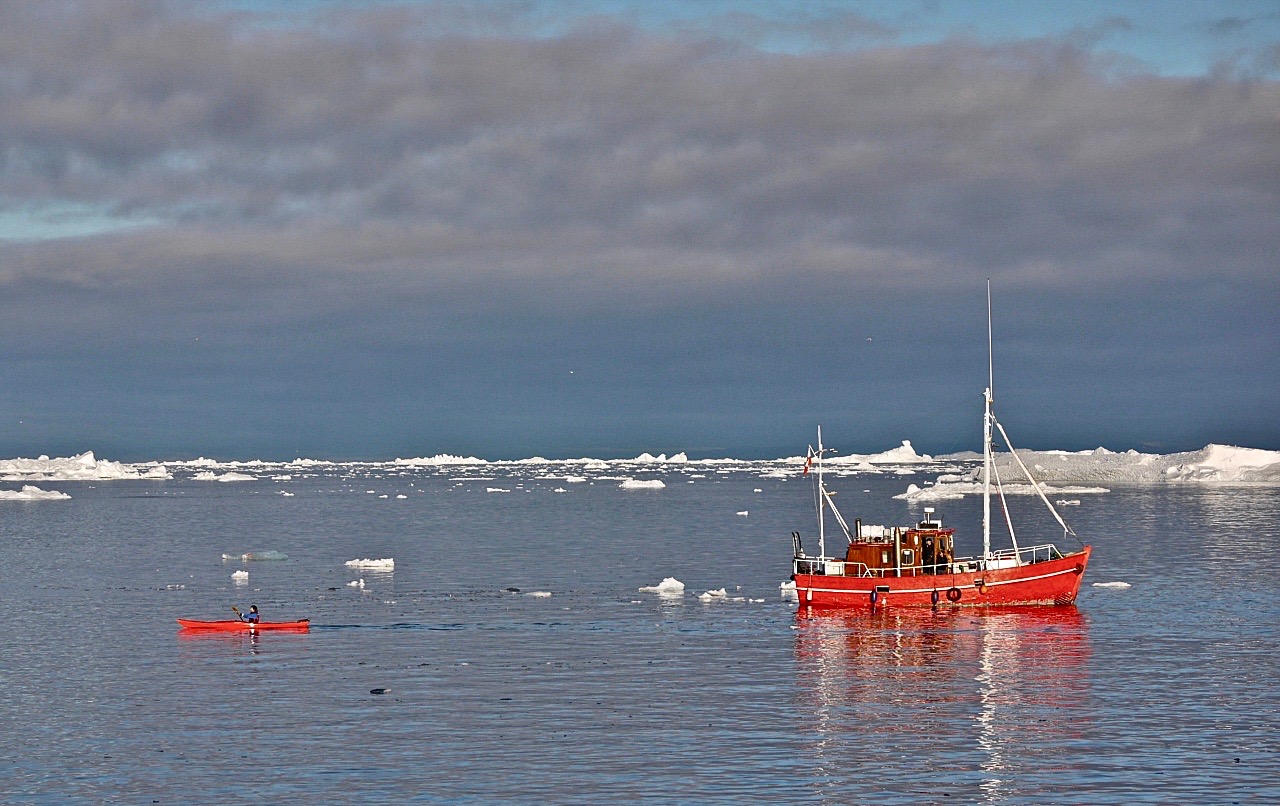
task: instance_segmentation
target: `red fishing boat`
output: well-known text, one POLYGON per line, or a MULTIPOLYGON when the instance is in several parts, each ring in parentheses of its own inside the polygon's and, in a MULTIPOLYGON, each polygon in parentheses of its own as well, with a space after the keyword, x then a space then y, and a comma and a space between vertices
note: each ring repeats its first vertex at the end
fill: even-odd
POLYGON ((183 630, 214 632, 242 632, 287 631, 299 632, 309 630, 309 619, 303 619, 287 622, 251 622, 239 620, 199 620, 179 618, 177 620, 183 630))
POLYGON ((806 472, 816 463, 815 480, 819 530, 819 554, 815 556, 806 555, 798 532, 793 532, 793 577, 800 606, 901 605, 1069 605, 1075 601, 1090 557, 1091 547, 1082 543, 1080 549, 1064 553, 1051 543, 1019 547, 993 455, 993 434, 998 429, 1011 456, 1067 536, 1076 537, 1010 444, 1007 432, 993 415, 990 291, 988 284, 988 386, 984 392, 983 509, 983 548, 981 556, 955 557, 953 528, 945 528, 933 508, 924 508, 924 519, 911 526, 867 526, 856 520, 852 530, 842 516, 822 479, 823 444, 819 427, 817 450, 810 449, 806 472), (991 505, 993 488, 1004 511, 1011 548, 991 550, 991 505), (848 543, 842 555, 827 555, 824 514, 829 508, 848 543))

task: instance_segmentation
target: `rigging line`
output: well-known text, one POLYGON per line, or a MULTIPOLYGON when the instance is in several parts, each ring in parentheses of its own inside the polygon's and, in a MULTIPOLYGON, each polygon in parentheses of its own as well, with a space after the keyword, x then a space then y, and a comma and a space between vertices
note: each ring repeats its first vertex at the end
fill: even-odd
POLYGON ((992 465, 992 471, 994 475, 996 486, 1009 535, 1015 551, 1016 558, 1018 546, 1010 511, 1001 480, 997 464, 993 460, 992 465))
POLYGON ((1083 545, 1079 538, 1060 515, 1044 493, 1039 482, 1030 473, 1012 445, 1007 433, 1000 422, 992 414, 992 418, 1004 439, 1011 454, 1031 484, 1033 488, 1057 521, 1064 529, 1065 533, 1073 536, 1083 545))

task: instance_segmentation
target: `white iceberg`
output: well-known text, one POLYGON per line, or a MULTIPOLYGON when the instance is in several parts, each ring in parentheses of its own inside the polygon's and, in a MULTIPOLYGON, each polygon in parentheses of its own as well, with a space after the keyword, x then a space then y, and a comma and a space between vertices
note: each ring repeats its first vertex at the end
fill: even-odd
POLYGON ((1131 587, 1130 583, 1122 581, 1110 581, 1108 582, 1100 582, 1092 583, 1092 587, 1114 589, 1126 589, 1131 587))
POLYGON ((347 561, 344 565, 349 568, 382 571, 393 571, 395 564, 394 558, 374 559, 355 559, 347 561))
MULTIPOLYGON (((913 501, 935 501, 960 499, 967 495, 983 495, 984 486, 979 482, 941 482, 931 487, 923 488, 911 483, 904 493, 893 496, 894 499, 913 501)), ((1110 492, 1108 488, 1092 487, 1056 487, 1041 483, 1040 487, 1045 494, 1101 494, 1110 492)), ((1005 484, 1002 489, 1006 495, 1035 495, 1035 489, 1029 484, 1005 484)))
POLYGON ((97 459, 93 452, 89 451, 72 457, 51 459, 46 454, 34 459, 19 458, 0 460, 0 479, 17 481, 26 480, 53 481, 95 481, 136 479, 161 480, 172 478, 164 465, 156 463, 145 463, 138 465, 128 465, 118 462, 97 459))
POLYGON ((633 490, 651 490, 662 489, 666 486, 664 482, 656 479, 650 480, 626 479, 619 484, 619 488, 633 490))
POLYGON ((393 464, 402 467, 436 467, 458 465, 465 465, 488 464, 488 461, 473 457, 464 457, 445 454, 440 454, 432 457, 402 459, 398 457, 393 464))
POLYGON ((666 454, 660 454, 656 457, 646 452, 630 461, 636 463, 676 463, 681 464, 688 463, 687 455, 683 452, 678 453, 668 458, 666 454))
POLYGON ((705 602, 727 598, 727 591, 723 588, 710 590, 698 595, 698 598, 705 602))
POLYGON ((220 475, 210 471, 203 471, 193 475, 193 480, 198 481, 208 481, 227 482, 250 481, 256 480, 258 478, 251 475, 230 471, 224 473, 220 475))
POLYGON ((49 490, 47 491, 33 485, 24 485, 19 491, 0 490, 0 500, 15 501, 61 500, 71 499, 70 495, 57 491, 49 490))
POLYGON ((684 583, 673 577, 666 577, 658 585, 652 586, 640 587, 638 592, 645 592, 656 593, 662 595, 682 595, 685 589, 684 583))

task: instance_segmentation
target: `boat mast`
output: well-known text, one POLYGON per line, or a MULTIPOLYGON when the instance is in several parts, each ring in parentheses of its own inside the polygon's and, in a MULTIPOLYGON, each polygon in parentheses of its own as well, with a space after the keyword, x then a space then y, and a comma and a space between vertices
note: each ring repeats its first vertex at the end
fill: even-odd
POLYGON ((825 490, 822 473, 822 460, 823 450, 821 430, 820 424, 817 431, 817 479, 819 494, 819 501, 818 512, 820 557, 825 559, 825 532, 824 528, 825 490))
POLYGON ((983 516, 983 554, 984 562, 990 555, 990 503, 992 458, 992 415, 991 410, 993 399, 992 317, 990 282, 988 278, 987 285, 988 330, 988 385, 984 393, 984 414, 983 429, 984 451, 983 482, 984 495, 983 516))

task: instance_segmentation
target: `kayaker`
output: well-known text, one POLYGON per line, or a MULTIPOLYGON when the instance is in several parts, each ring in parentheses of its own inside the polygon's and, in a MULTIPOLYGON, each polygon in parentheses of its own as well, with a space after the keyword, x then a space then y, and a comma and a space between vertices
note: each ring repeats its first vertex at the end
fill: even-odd
POLYGON ((251 605, 251 606, 248 612, 242 616, 243 620, 250 623, 258 623, 260 620, 260 616, 256 605, 251 605))

